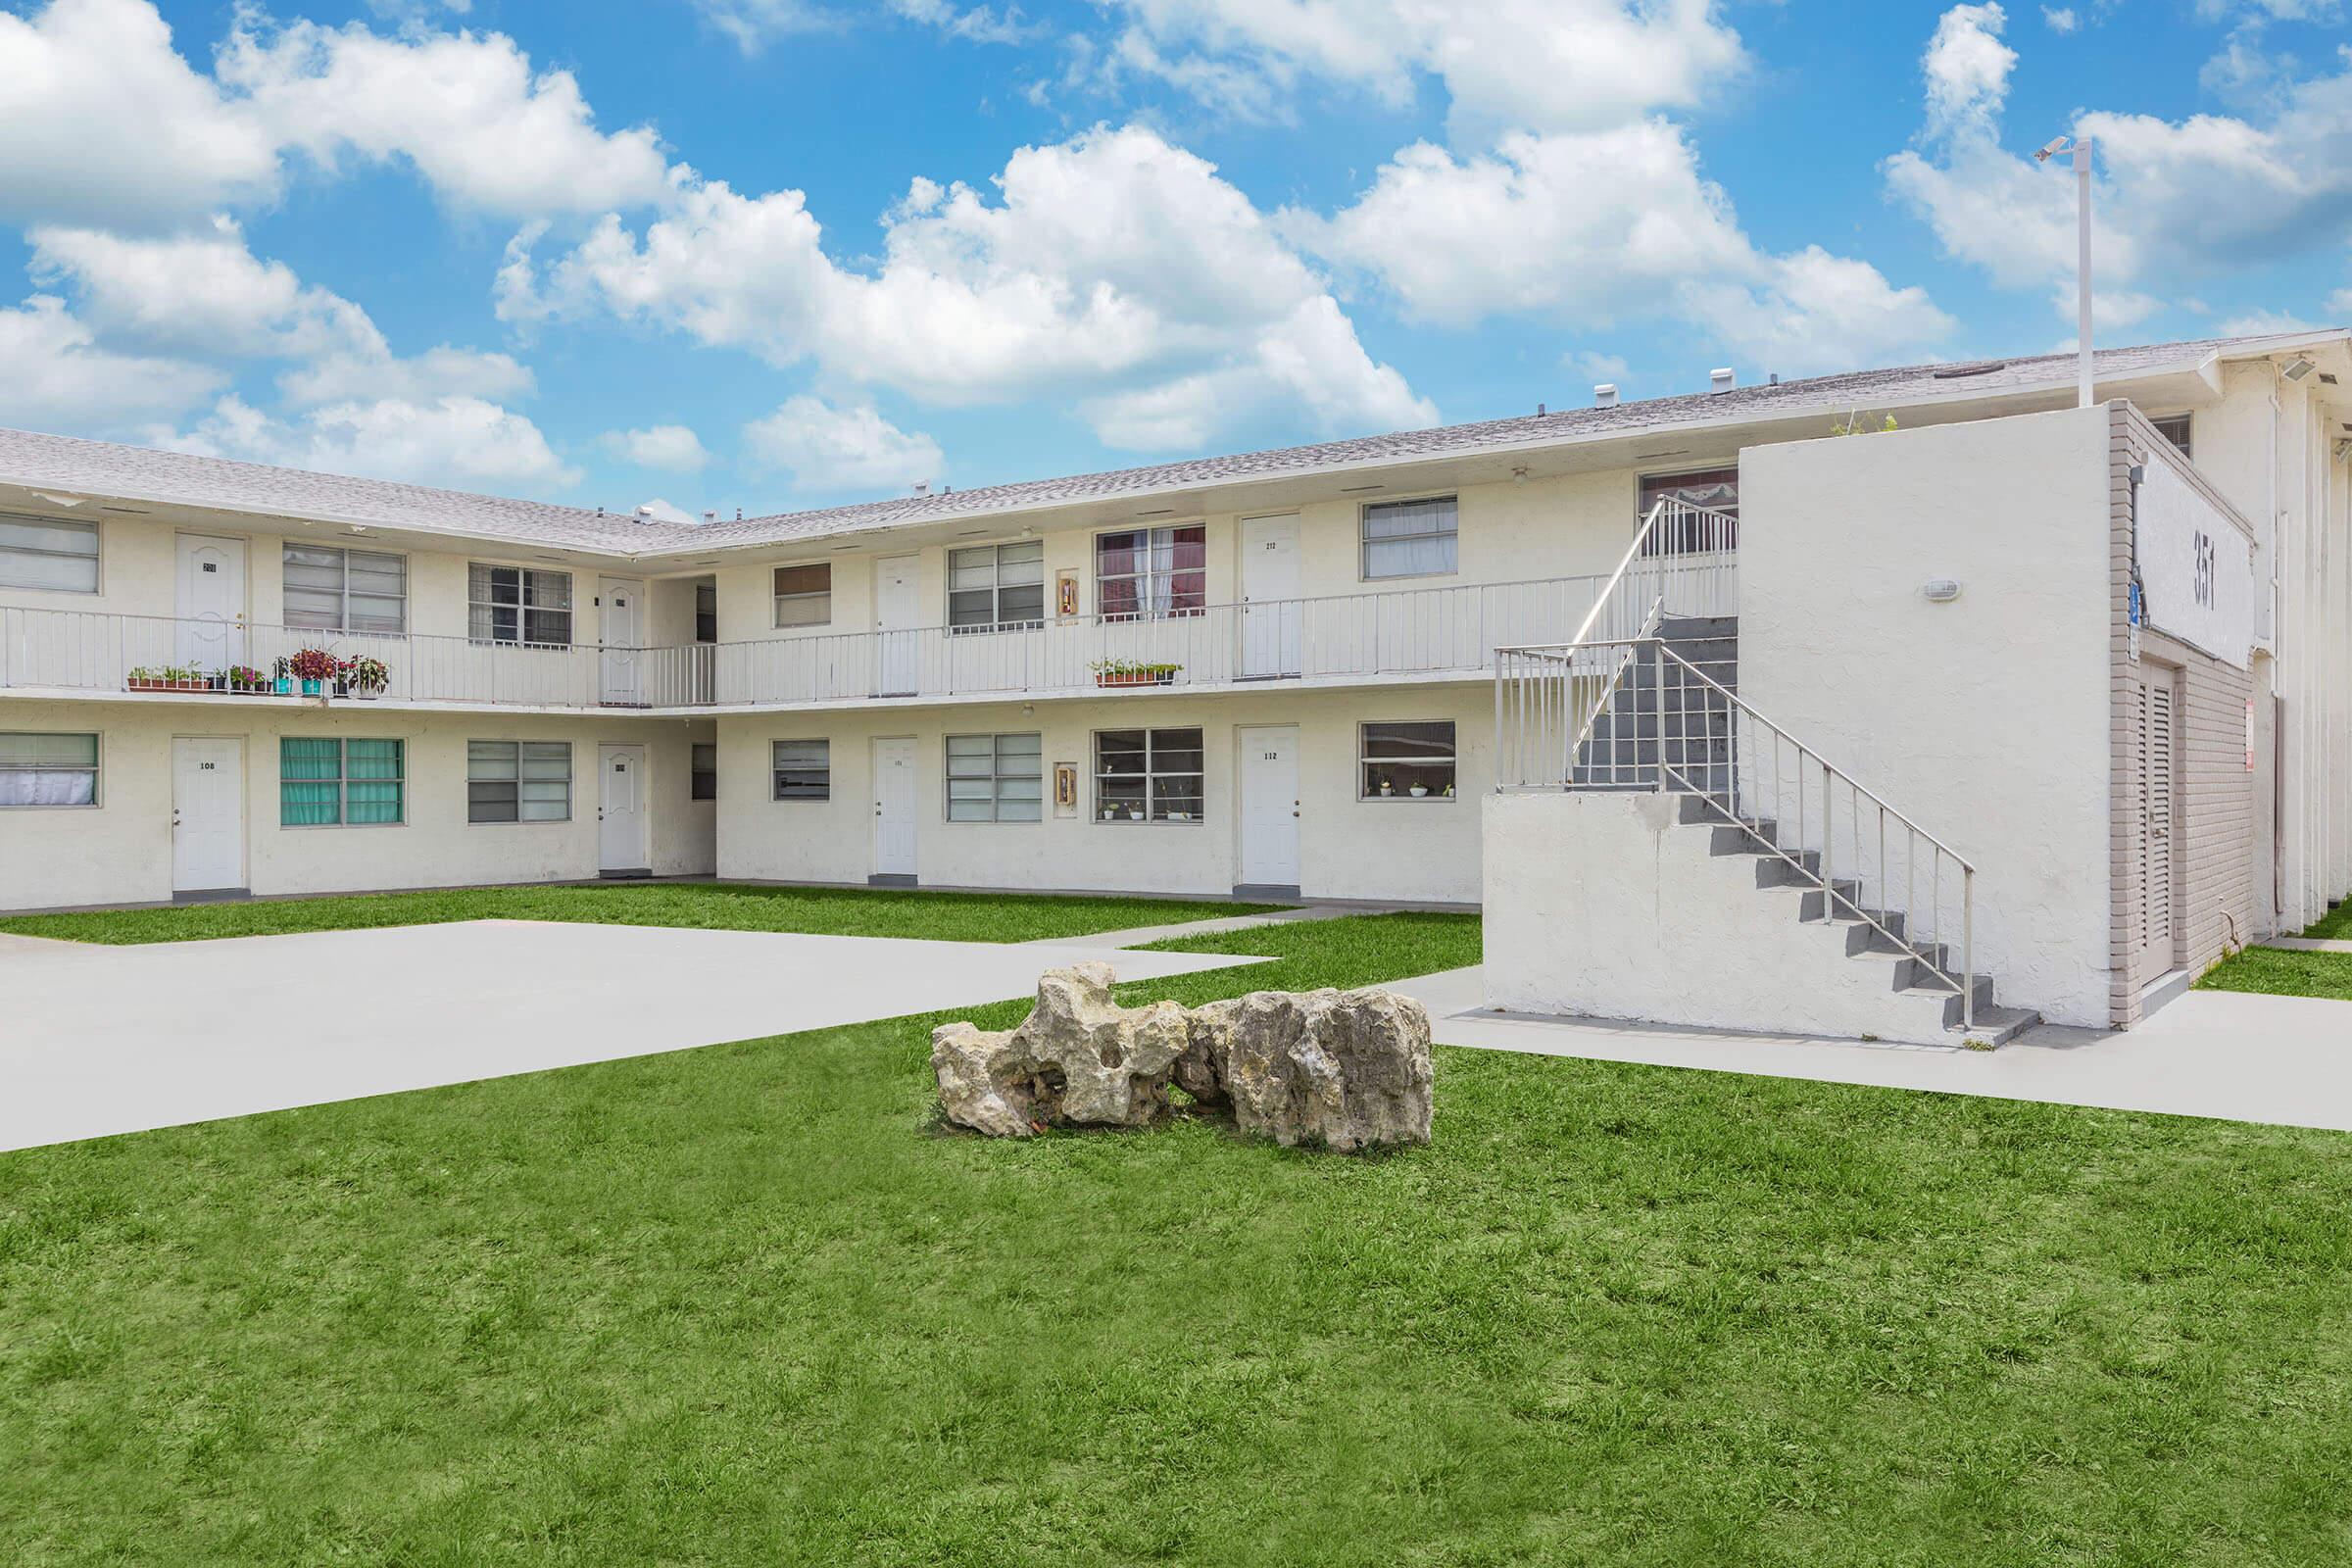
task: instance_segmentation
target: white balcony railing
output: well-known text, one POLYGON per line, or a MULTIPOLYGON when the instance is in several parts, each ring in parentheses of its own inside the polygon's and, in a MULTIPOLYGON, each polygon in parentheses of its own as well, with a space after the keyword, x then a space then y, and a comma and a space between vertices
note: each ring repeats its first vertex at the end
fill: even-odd
POLYGON ((130 690, 274 691, 276 662, 313 647, 344 660, 373 657, 389 668, 381 698, 416 703, 573 709, 810 706, 897 698, 1026 697, 1143 687, 1222 687, 1251 683, 1491 672, 1496 648, 1563 641, 1588 619, 1609 578, 1589 576, 1495 584, 1461 585, 1231 605, 1145 617, 1076 617, 1024 627, 841 633, 652 648, 537 647, 421 634, 369 634, 73 611, 0 608, 0 689, 109 693, 130 690))

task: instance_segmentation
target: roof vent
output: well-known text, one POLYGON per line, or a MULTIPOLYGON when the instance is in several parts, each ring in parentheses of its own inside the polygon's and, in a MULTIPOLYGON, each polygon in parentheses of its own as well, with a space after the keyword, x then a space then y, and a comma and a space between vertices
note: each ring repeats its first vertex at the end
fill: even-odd
POLYGON ((929 483, 925 482, 916 482, 912 487, 912 495, 919 497, 929 495, 929 483))
POLYGON ((1933 379, 1958 379, 1990 373, 2006 368, 2007 361, 1997 360, 1946 367, 1931 373, 1933 379))
POLYGON ((655 514, 652 508, 646 505, 641 505, 635 509, 635 514, 642 519, 652 519, 655 514))
POLYGON ((1736 373, 1733 368, 1717 368, 1710 371, 1710 391, 1719 393, 1731 390, 1736 386, 1736 373))
POLYGON ((1618 387, 1613 383, 1598 383, 1593 386, 1593 399, 1595 407, 1611 407, 1617 405, 1619 396, 1618 387))
POLYGON ((706 524, 714 523, 719 515, 715 510, 706 510, 703 514, 703 520, 706 524))

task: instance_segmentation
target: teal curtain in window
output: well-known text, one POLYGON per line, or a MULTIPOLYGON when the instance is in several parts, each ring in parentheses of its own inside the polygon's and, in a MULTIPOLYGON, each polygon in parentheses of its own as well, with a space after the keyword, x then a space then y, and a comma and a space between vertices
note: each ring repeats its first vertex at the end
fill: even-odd
POLYGON ((354 740, 346 744, 347 789, 347 820, 353 825, 399 823, 402 819, 403 742, 396 740, 354 740))
POLYGON ((334 825, 340 821, 341 742, 331 739, 282 737, 280 746, 281 822, 283 826, 334 825))

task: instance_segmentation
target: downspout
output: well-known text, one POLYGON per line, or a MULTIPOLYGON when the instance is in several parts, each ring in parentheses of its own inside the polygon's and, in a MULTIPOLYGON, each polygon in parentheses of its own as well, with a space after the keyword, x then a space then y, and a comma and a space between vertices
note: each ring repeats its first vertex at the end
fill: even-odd
POLYGON ((2269 395, 2270 418, 2268 480, 2268 540, 2269 593, 2266 618, 2274 692, 2272 708, 2273 743, 2271 748, 2274 776, 2273 808, 2273 931, 2280 929, 2283 916, 2283 855, 2286 826, 2284 818, 2286 792, 2283 762, 2285 750, 2283 695, 2279 692, 2278 628, 2280 590, 2278 564, 2280 526, 2278 472, 2282 412, 2279 389, 2282 370, 2276 361, 2268 361, 2272 373, 2269 395))

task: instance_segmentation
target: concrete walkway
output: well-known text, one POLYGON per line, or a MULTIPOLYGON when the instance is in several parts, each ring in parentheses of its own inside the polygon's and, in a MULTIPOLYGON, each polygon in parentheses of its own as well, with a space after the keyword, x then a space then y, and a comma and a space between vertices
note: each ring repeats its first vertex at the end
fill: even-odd
POLYGON ((1690 1030, 1617 1021, 1543 1018, 1486 1010, 1479 969, 1472 967, 1395 983, 1387 988, 1417 998, 1431 1010, 1437 1041, 1457 1046, 2321 1128, 2352 1131, 2352 1003, 2216 991, 2187 992, 2130 1033, 2040 1026, 1994 1052, 1690 1030))
POLYGON ((2352 955, 2352 939, 2315 939, 2284 937, 2266 939, 2260 946, 2295 951, 2352 955))
POLYGON ((1259 962, 1244 956, 1122 952, 1103 936, 1035 944, 988 944, 612 925, 494 920, 116 947, 0 936, 0 1151, 988 1003, 1030 995, 1043 968, 1089 958, 1107 959, 1126 980, 1259 962))
MULTIPOLYGON (((1217 934, 1282 924, 1396 912, 1393 906, 1361 905, 1317 905, 1267 912, 1135 928, 1095 934, 1085 939, 1091 943, 1125 948, 1187 936, 1217 934)), ((1024 945, 1042 947, 1057 945, 1061 939, 1046 939, 1024 945)))

